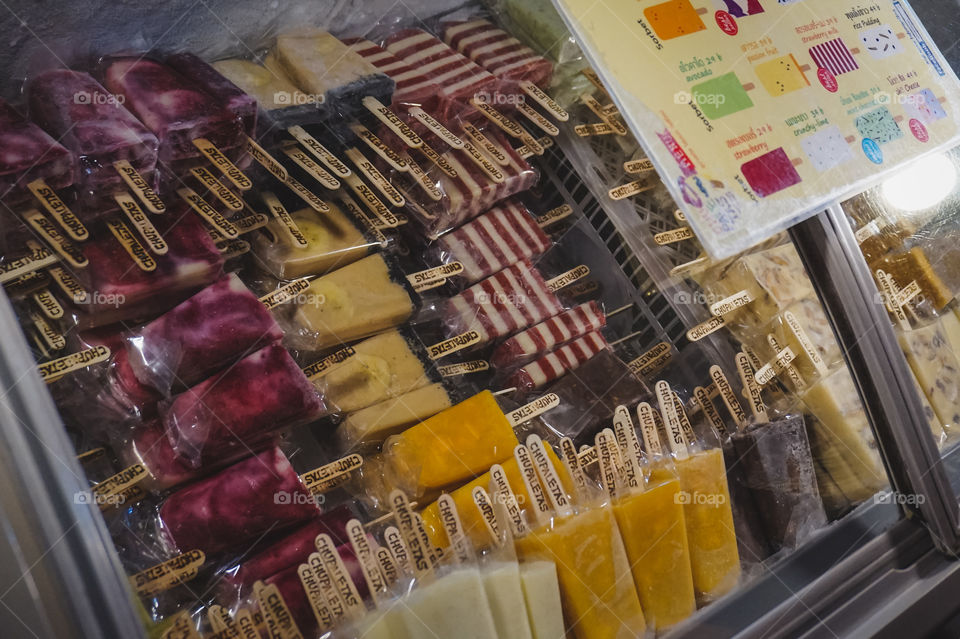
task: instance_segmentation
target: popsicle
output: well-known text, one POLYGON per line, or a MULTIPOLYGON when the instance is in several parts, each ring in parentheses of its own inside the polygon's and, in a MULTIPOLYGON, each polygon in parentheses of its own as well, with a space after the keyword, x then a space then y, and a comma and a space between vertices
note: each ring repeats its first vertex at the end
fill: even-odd
POLYGON ((414 302, 404 285, 393 279, 390 268, 381 255, 371 255, 314 280, 305 292, 305 302, 298 304, 295 320, 308 334, 309 344, 315 351, 368 336, 400 324, 410 317, 414 310, 414 302))
POLYGON ((337 438, 343 449, 349 451, 377 446, 389 436, 399 432, 452 406, 453 402, 449 393, 442 383, 432 383, 394 398, 377 403, 347 415, 337 431, 337 438))
POLYGON ((465 269, 460 275, 466 282, 472 284, 522 260, 530 259, 546 251, 551 245, 551 241, 537 224, 533 217, 523 204, 513 199, 503 202, 461 227, 442 236, 437 243, 443 261, 460 261, 465 269))
POLYGON ((924 393, 948 436, 960 431, 960 362, 950 337, 960 333, 960 320, 952 313, 948 313, 925 327, 898 332, 899 341, 909 364, 924 393))
MULTIPOLYGON (((126 468, 141 463, 148 473, 148 478, 141 481, 139 485, 151 491, 160 492, 195 479, 202 474, 201 470, 192 467, 176 454, 171 445, 162 422, 157 419, 138 426, 131 432, 129 440, 121 448, 118 454, 126 468)), ((224 459, 223 464, 238 460, 247 453, 243 451, 232 459, 224 459)))
POLYGON ((541 416, 541 420, 553 434, 551 440, 554 444, 563 436, 570 437, 578 446, 590 443, 601 426, 609 422, 618 405, 632 405, 650 398, 649 389, 633 375, 628 366, 613 354, 610 350, 604 349, 582 365, 575 375, 567 375, 545 389, 558 395, 561 401, 558 407, 541 416))
POLYGON ((521 564, 520 575, 524 598, 533 639, 559 639, 565 636, 561 599, 556 564, 549 561, 532 561, 521 564))
POLYGON ((482 92, 492 96, 496 89, 498 82, 496 77, 475 63, 449 47, 440 40, 424 30, 411 28, 400 30, 390 35, 384 43, 386 49, 426 76, 436 86, 439 103, 438 114, 444 119, 453 118, 468 108, 469 100, 482 92))
POLYGON ((83 253, 90 264, 79 275, 86 290, 98 292, 85 307, 79 321, 82 327, 102 326, 121 320, 154 315, 178 303, 194 292, 218 279, 222 274, 223 258, 201 222, 194 214, 186 212, 184 207, 172 207, 157 225, 168 247, 167 254, 153 257, 157 267, 150 272, 142 270, 118 241, 110 236, 83 244, 83 253))
POLYGON ((71 153, 38 126, 28 121, 4 101, 0 100, 0 182, 0 198, 10 206, 28 199, 32 196, 27 184, 42 178, 52 189, 61 189, 71 186, 77 179, 75 159, 71 153))
POLYGON ((755 66, 754 70, 764 87, 771 96, 778 97, 810 86, 801 66, 792 54, 778 57, 755 66))
MULTIPOLYGON (((57 69, 42 73, 31 80, 26 87, 31 119, 72 151, 77 162, 77 187, 85 198, 96 196, 100 190, 110 191, 123 189, 123 179, 113 165, 119 161, 127 161, 147 182, 152 182, 157 160, 158 139, 110 93, 87 73, 63 69, 57 69)), ((116 208, 116 203, 111 203, 108 208, 116 208)))
POLYGON ((407 493, 418 497, 428 492, 442 489, 478 475, 495 463, 501 462, 509 458, 518 442, 513 428, 490 391, 484 391, 408 429, 385 443, 384 450, 391 478, 395 484, 407 493))
POLYGON ((282 70, 277 68, 269 69, 253 61, 240 59, 226 59, 212 63, 212 67, 219 73, 256 100, 260 107, 274 117, 281 111, 295 110, 299 113, 309 113, 309 110, 317 111, 318 107, 314 99, 298 89, 282 70))
POLYGON ((195 384, 240 357, 282 339, 283 333, 272 316, 234 273, 222 278, 135 332, 128 338, 127 345, 130 364, 137 379, 165 393, 174 386, 185 387, 195 384))
POLYGON ((600 332, 591 332, 566 344, 522 367, 512 374, 505 383, 505 387, 515 387, 521 392, 527 392, 542 387, 548 383, 563 376, 568 372, 576 369, 602 350, 611 347, 600 332))
MULTIPOLYGON (((552 3, 545 0, 507 0, 501 5, 511 23, 511 30, 520 34, 537 50, 545 53, 550 59, 574 67, 574 72, 580 71, 576 67, 581 66, 583 54, 563 20, 552 3)), ((564 64, 558 66, 557 73, 563 73, 564 64)))
POLYGON ((363 38, 347 38, 342 41, 354 52, 395 81, 396 87, 392 98, 394 105, 419 106, 428 111, 432 111, 437 101, 439 84, 429 77, 427 73, 410 65, 389 51, 370 41, 363 38))
POLYGON ((549 353, 557 346, 601 329, 606 325, 606 316, 598 303, 591 301, 563 312, 509 338, 499 345, 491 356, 490 361, 495 367, 502 368, 524 364, 536 357, 549 353))
POLYGON ((243 153, 245 138, 242 123, 235 114, 171 68, 147 57, 112 57, 105 62, 104 84, 112 93, 124 96, 124 105, 157 136, 159 143, 159 161, 163 163, 199 159, 203 157, 192 141, 201 138, 207 139, 222 152, 235 159, 243 153))
POLYGON ((278 219, 271 220, 266 227, 268 232, 258 235, 253 242, 253 251, 261 265, 271 274, 280 279, 294 279, 308 275, 323 274, 362 258, 370 252, 374 244, 367 240, 354 221, 350 218, 334 202, 327 202, 330 210, 321 214, 308 206, 289 214, 307 245, 302 244, 293 238, 282 221, 278 219))
POLYGON ((469 288, 448 300, 446 304, 446 335, 453 336, 472 331, 479 333, 481 344, 505 336, 539 323, 563 310, 560 303, 535 267, 528 261, 524 260, 505 269, 469 288))
POLYGON ((500 79, 516 81, 528 81, 541 87, 548 86, 553 70, 553 64, 506 32, 485 20, 445 22, 441 24, 444 40, 450 46, 500 79))
POLYGON ((398 397, 429 384, 432 380, 425 367, 420 350, 413 345, 409 338, 393 329, 368 339, 354 346, 354 355, 321 378, 321 389, 332 408, 344 413, 354 412, 385 400, 398 397))
POLYGON ((188 80, 216 99, 242 121, 244 133, 253 138, 256 133, 258 106, 257 99, 240 88, 216 69, 193 53, 182 52, 169 56, 165 60, 166 64, 188 80))
POLYGON ((319 510, 284 454, 276 447, 233 465, 217 474, 175 492, 166 499, 160 508, 159 515, 164 536, 171 545, 180 551, 198 549, 209 555, 244 546, 266 532, 309 520, 319 514, 319 510))
POLYGON ((494 562, 482 567, 481 572, 485 594, 490 607, 498 637, 510 637, 516 639, 532 639, 532 633, 527 615, 519 568, 515 561, 494 562))
POLYGON ((692 614, 696 608, 686 528, 679 480, 673 479, 642 491, 627 495, 615 502, 613 508, 632 570, 637 592, 647 621, 659 631, 672 627, 692 614))
POLYGON ((356 117, 364 111, 361 101, 365 97, 372 96, 385 103, 389 103, 395 85, 394 81, 329 33, 311 28, 305 31, 279 35, 271 53, 277 65, 302 91, 315 96, 323 96, 325 103, 346 118, 356 117))
POLYGON ((196 385, 173 398, 164 415, 164 424, 173 449, 195 469, 238 448, 252 447, 270 438, 272 434, 285 428, 308 423, 321 415, 326 408, 314 387, 283 347, 275 344, 264 348, 244 358, 223 372, 196 385))
POLYGON ((415 590, 405 599, 402 614, 403 622, 409 637, 462 637, 466 639, 497 639, 498 635, 479 571, 475 568, 458 568, 434 582, 415 590))
POLYGON ((643 634, 646 628, 645 617, 632 579, 627 557, 612 508, 606 506, 589 509, 572 516, 554 518, 552 527, 541 528, 516 541, 517 554, 525 561, 547 560, 556 563, 565 618, 568 626, 578 639, 625 639, 643 634))
POLYGON ((644 9, 644 15, 653 30, 661 40, 668 40, 707 29, 698 13, 689 0, 670 0, 644 9))
POLYGON ((785 150, 781 147, 748 161, 741 165, 740 169, 743 177, 758 196, 764 198, 800 183, 802 179, 785 150))
POLYGON ((754 106, 743 84, 733 71, 694 85, 691 89, 693 100, 701 109, 706 117, 710 119, 718 119, 738 112, 754 106))
POLYGON ((931 306, 934 315, 952 301, 954 294, 933 268, 924 250, 918 246, 907 251, 888 255, 875 262, 874 269, 884 271, 891 276, 898 289, 903 290, 913 282, 919 285, 921 297, 913 300, 908 305, 925 318, 931 317, 931 306))

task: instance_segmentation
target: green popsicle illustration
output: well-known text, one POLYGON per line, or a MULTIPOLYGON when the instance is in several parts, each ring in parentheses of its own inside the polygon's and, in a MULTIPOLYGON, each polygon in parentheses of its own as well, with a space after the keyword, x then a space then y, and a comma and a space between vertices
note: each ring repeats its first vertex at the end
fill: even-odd
POLYGON ((693 102, 699 106, 706 118, 713 119, 718 119, 749 108, 754 105, 747 92, 753 85, 743 85, 735 73, 731 72, 693 86, 691 91, 693 102))

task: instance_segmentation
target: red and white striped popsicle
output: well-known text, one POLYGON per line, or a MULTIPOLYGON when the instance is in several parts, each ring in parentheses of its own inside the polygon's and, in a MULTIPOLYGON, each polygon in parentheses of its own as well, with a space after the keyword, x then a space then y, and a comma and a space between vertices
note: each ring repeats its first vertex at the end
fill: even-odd
POLYGON ((607 317, 597 302, 591 301, 565 311, 507 339, 495 349, 490 359, 491 363, 498 368, 513 367, 549 353, 561 345, 599 330, 605 326, 607 317))
POLYGON ((529 210, 519 201, 508 200, 495 206, 472 221, 440 238, 438 246, 446 261, 460 261, 465 268, 461 275, 467 283, 473 283, 519 261, 537 256, 551 247, 551 241, 538 225, 529 210))
POLYGON ((389 36, 384 43, 386 49, 407 63, 422 79, 409 88, 410 91, 418 91, 430 87, 436 90, 439 101, 438 112, 445 119, 460 114, 469 103, 470 99, 481 93, 494 94, 499 82, 496 77, 431 34, 422 29, 402 29, 389 36))
POLYGON ((506 383, 506 387, 514 387, 522 394, 541 387, 575 369, 601 351, 610 346, 606 339, 599 332, 594 331, 562 346, 555 350, 520 368, 509 377, 506 383))
POLYGON ((474 285, 448 300, 445 308, 447 336, 451 337, 474 331, 480 334, 479 344, 507 336, 543 321, 562 311, 561 303, 538 271, 527 259, 513 265, 474 285))
POLYGON ((553 64, 509 34, 488 21, 478 20, 446 22, 441 25, 444 41, 454 49, 502 80, 521 81, 525 80, 542 87, 548 84, 553 71, 553 64))
POLYGON ((391 52, 364 38, 349 38, 341 40, 356 53, 395 81, 396 85, 392 100, 393 105, 419 106, 431 112, 438 103, 441 85, 422 70, 415 68, 391 52))

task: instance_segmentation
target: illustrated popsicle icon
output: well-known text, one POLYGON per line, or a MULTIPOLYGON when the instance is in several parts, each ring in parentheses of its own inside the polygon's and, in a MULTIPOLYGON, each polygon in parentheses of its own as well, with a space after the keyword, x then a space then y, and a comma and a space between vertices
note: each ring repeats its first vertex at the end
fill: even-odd
POLYGON ((705 30, 707 29, 700 16, 708 12, 707 8, 696 9, 689 0, 671 0, 644 9, 644 16, 658 37, 662 40, 668 40, 705 30))
POLYGON ((784 149, 780 147, 742 164, 740 169, 744 178, 759 197, 767 197, 800 183, 802 179, 795 167, 803 162, 799 158, 791 159, 784 149))
POLYGON ((729 72, 693 86, 691 92, 693 102, 700 107, 706 117, 710 119, 718 119, 755 106, 748 93, 755 86, 751 83, 743 84, 735 72, 729 72))
POLYGON ((754 71, 769 94, 774 97, 779 97, 810 86, 804 72, 810 69, 808 65, 801 66, 792 54, 775 58, 754 66, 754 71))

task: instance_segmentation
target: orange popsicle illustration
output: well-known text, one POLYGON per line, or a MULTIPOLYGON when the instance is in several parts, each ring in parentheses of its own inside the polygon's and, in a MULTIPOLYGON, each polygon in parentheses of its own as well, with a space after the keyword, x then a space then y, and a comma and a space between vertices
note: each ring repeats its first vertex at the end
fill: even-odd
POLYGON ((644 15, 657 36, 664 41, 700 31, 706 29, 698 10, 693 7, 689 0, 671 0, 644 9, 644 15))

